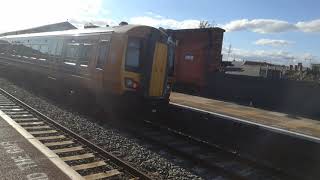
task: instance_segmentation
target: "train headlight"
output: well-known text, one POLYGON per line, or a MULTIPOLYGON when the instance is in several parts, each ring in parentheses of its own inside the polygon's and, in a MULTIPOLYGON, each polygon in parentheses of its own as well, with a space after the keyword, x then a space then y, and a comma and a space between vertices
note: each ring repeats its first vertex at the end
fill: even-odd
POLYGON ((171 84, 168 83, 166 87, 167 92, 171 91, 171 84))
POLYGON ((166 89, 169 90, 171 89, 171 85, 169 84, 167 84, 166 89))
POLYGON ((165 93, 168 94, 171 92, 171 84, 169 82, 166 86, 165 93))
POLYGON ((125 87, 128 88, 133 89, 137 89, 138 87, 138 83, 132 79, 128 78, 126 78, 125 81, 125 87))

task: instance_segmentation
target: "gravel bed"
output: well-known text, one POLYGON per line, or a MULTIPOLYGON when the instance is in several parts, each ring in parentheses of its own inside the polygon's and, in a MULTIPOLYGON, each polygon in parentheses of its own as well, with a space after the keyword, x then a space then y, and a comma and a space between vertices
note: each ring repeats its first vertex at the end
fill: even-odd
POLYGON ((51 101, 43 97, 40 97, 16 85, 4 78, 0 78, 0 87, 7 91, 26 103, 63 125, 91 141, 96 144, 103 145, 102 147, 108 151, 114 152, 114 154, 133 164, 138 168, 149 173, 149 175, 157 179, 204 179, 199 176, 191 169, 184 167, 181 164, 179 159, 174 158, 170 159, 170 155, 167 156, 165 152, 155 152, 147 145, 143 143, 139 140, 129 136, 125 133, 113 128, 105 126, 103 127, 96 123, 91 119, 71 110, 67 110, 64 108, 60 107, 51 101))

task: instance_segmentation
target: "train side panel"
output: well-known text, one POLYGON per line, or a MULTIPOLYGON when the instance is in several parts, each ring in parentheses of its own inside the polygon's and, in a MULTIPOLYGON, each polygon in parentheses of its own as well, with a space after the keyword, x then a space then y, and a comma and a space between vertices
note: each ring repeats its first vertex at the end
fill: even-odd
POLYGON ((110 52, 108 56, 108 60, 105 66, 104 79, 104 85, 105 89, 109 89, 111 93, 112 92, 118 95, 120 95, 124 93, 123 83, 122 82, 123 73, 122 67, 125 49, 125 45, 127 41, 127 37, 123 35, 117 34, 114 33, 111 38, 112 43, 110 48, 110 52))
POLYGON ((161 101, 167 99, 170 92, 166 89, 168 80, 168 46, 167 41, 168 37, 160 31, 151 27, 130 25, 123 26, 115 27, 113 31, 103 29, 98 33, 79 33, 84 31, 61 32, 45 33, 0 37, 0 49, 1 63, 7 64, 16 69, 15 72, 26 71, 30 74, 35 73, 39 73, 33 77, 36 83, 39 76, 48 86, 60 87, 63 89, 75 91, 89 90, 103 103, 108 103, 108 96, 115 96, 109 99, 115 100, 120 98, 126 100, 126 94, 132 94, 134 102, 149 100, 161 101), (57 82, 54 86, 51 82, 57 82))

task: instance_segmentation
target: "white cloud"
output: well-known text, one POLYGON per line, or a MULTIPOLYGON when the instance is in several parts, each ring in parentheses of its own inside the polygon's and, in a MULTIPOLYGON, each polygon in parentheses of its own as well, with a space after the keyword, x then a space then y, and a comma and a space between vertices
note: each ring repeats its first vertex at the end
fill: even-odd
POLYGON ((245 19, 241 19, 239 20, 235 20, 228 23, 224 25, 221 26, 226 29, 227 32, 237 31, 241 31, 245 30, 264 34, 267 33, 275 33, 291 31, 296 30, 304 32, 320 32, 320 19, 316 19, 311 21, 303 21, 295 23, 290 23, 286 21, 274 19, 255 19, 251 20, 245 19))
MULTIPOLYGON (((239 31, 245 30, 263 34, 270 33, 278 33, 291 31, 314 32, 320 32, 320 19, 309 21, 303 22, 299 22, 295 24, 290 23, 286 21, 274 19, 251 19, 253 20, 245 19, 241 19, 239 20, 235 20, 228 23, 224 25, 218 25, 223 28, 228 32, 239 31)), ((146 12, 144 16, 139 16, 133 17, 129 19, 129 23, 134 24, 140 24, 147 25, 155 27, 162 27, 174 29, 179 29, 198 28, 201 20, 195 19, 175 20, 177 19, 168 18, 152 12, 146 12)))
POLYGON ((294 44, 292 43, 294 42, 285 40, 271 39, 260 39, 256 41, 253 43, 257 45, 268 46, 275 46, 273 47, 287 46, 291 44, 294 44))
POLYGON ((100 14, 106 14, 109 12, 102 9, 102 0, 57 0, 53 1, 35 0, 22 1, 18 0, 12 0, 8 1, 1 2, 0 20, 1 24, 0 28, 0 32, 4 32, 34 27, 44 25, 46 24, 59 22, 76 19, 78 21, 90 21, 99 18, 100 14))
POLYGON ((298 22, 296 25, 301 31, 306 32, 320 32, 320 19, 316 19, 318 20, 314 20, 305 22, 298 22))
POLYGON ((272 33, 283 32, 292 30, 296 29, 296 26, 284 21, 272 19, 256 19, 250 20, 246 19, 243 19, 239 20, 235 20, 230 22, 225 25, 224 26, 224 27, 228 32, 235 31, 247 30, 259 33, 272 33))
POLYGON ((129 23, 134 24, 139 24, 151 26, 156 27, 161 27, 175 29, 180 29, 197 28, 199 27, 200 21, 198 20, 190 19, 179 21, 174 19, 166 18, 163 17, 159 15, 155 15, 157 16, 143 16, 133 17, 129 19, 129 23))

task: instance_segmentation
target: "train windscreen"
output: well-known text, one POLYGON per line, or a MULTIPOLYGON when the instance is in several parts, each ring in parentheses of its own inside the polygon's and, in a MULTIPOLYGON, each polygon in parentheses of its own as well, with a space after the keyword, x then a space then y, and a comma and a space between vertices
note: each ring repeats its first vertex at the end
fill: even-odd
POLYGON ((125 67, 127 71, 131 71, 135 72, 139 71, 140 64, 141 40, 136 38, 129 38, 128 43, 126 55, 126 58, 125 67))

